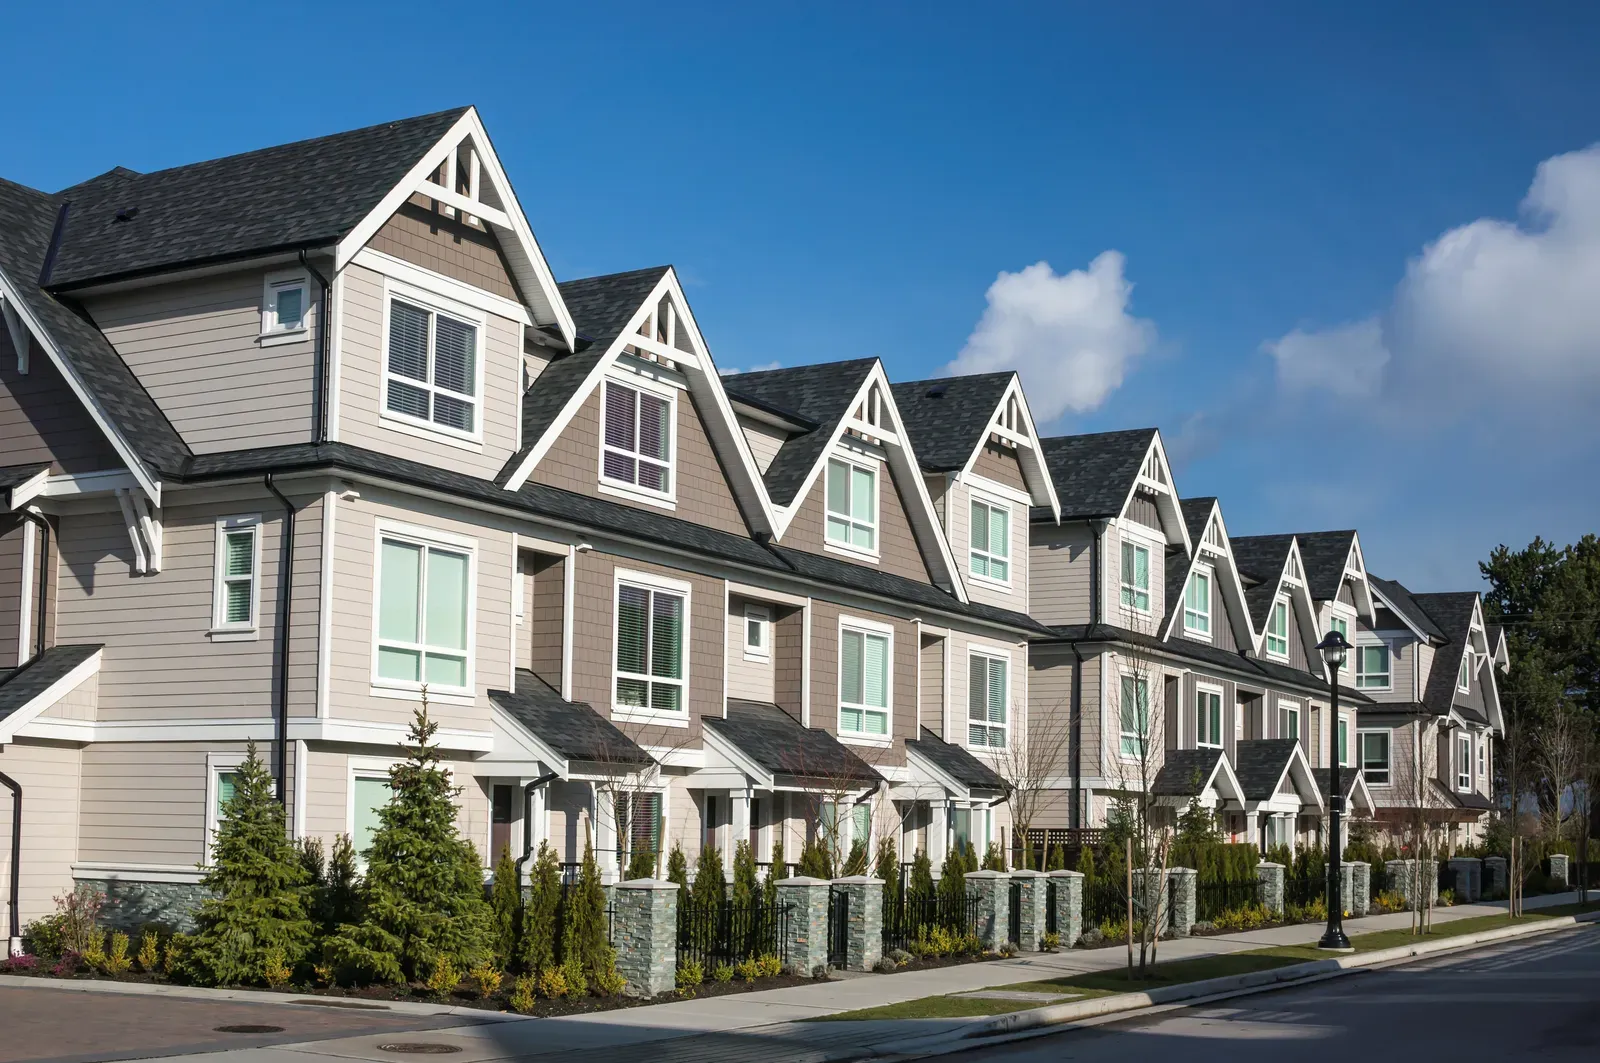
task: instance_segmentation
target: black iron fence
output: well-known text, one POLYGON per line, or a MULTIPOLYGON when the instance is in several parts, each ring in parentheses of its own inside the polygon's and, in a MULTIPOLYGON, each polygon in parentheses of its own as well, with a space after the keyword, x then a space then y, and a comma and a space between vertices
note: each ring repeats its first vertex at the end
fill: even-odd
POLYGON ((1254 880, 1242 881, 1199 882, 1196 887, 1196 920, 1204 922, 1215 922, 1226 913, 1242 910, 1256 904, 1258 897, 1258 882, 1254 880))
MULTIPOLYGON (((1050 934, 1059 934, 1057 911, 1057 880, 1053 878, 1046 880, 1045 933, 1050 934)), ((1068 945, 1074 944, 1069 941, 1068 945)))
POLYGON ((979 899, 967 896, 947 897, 936 894, 902 895, 894 901, 885 903, 882 935, 884 952, 896 949, 909 950, 926 928, 938 927, 952 934, 963 935, 977 932, 979 899))
POLYGON ((1285 889, 1284 902, 1286 906, 1307 906, 1325 898, 1327 888, 1326 867, 1313 865, 1302 870, 1292 869, 1285 875, 1285 889))
POLYGON ((1012 880, 1009 884, 1009 917, 1006 941, 1011 942, 1019 942, 1021 938, 1021 915, 1023 891, 1021 880, 1012 880))
POLYGON ((719 964, 733 965, 747 959, 774 954, 787 964, 787 926, 792 914, 790 905, 742 904, 724 902, 707 905, 684 904, 678 911, 678 964, 698 963, 708 972, 719 964))
POLYGON ((839 968, 847 967, 848 949, 849 895, 847 889, 835 887, 829 893, 827 937, 828 945, 828 965, 839 968))
POLYGON ((1124 888, 1117 882, 1107 879, 1086 880, 1083 916, 1086 928, 1126 922, 1128 904, 1124 888))

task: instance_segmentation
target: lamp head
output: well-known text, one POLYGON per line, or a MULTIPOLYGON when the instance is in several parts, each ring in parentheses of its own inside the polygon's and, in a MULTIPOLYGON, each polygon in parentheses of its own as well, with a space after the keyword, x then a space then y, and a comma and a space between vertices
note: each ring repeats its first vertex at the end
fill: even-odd
POLYGON ((1342 667, 1346 659, 1348 652, 1352 647, 1343 634, 1336 630, 1330 630, 1316 648, 1321 654, 1324 661, 1333 668, 1338 668, 1342 667))

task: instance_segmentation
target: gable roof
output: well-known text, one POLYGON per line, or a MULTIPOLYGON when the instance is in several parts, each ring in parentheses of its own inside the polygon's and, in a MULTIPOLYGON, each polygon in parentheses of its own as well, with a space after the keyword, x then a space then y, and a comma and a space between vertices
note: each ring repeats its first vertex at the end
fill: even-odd
POLYGON ((986 438, 989 424, 1015 373, 1001 372, 896 383, 891 386, 901 415, 904 431, 910 436, 922 469, 941 472, 964 469, 976 446, 986 438))
POLYGON ((762 477, 774 505, 791 506, 832 441, 836 429, 849 413, 851 403, 878 362, 874 357, 732 375, 724 379, 724 387, 735 400, 748 400, 767 408, 787 413, 816 426, 809 431, 797 433, 786 440, 762 477))
POLYGON ((968 791, 985 791, 1008 795, 1011 788, 1004 779, 965 748, 942 740, 930 729, 923 725, 917 739, 906 739, 905 744, 908 751, 924 758, 941 772, 965 786, 968 791))
POLYGON ((1202 748, 1165 750, 1163 763, 1151 785, 1151 793, 1157 796, 1178 797, 1197 797, 1214 784, 1217 775, 1222 774, 1222 796, 1237 799, 1243 795, 1240 786, 1221 748, 1202 748))
POLYGON ((50 465, 43 463, 32 464, 0 468, 0 513, 17 508, 19 491, 33 491, 34 485, 50 470, 50 465))
POLYGON ((99 669, 102 644, 65 644, 48 648, 42 654, 0 676, 0 744, 11 742, 16 732, 99 669))
POLYGON ((1410 591, 1398 582, 1384 579, 1368 572, 1368 581, 1372 588, 1401 619, 1424 637, 1440 644, 1447 639, 1446 634, 1413 597, 1410 591))
POLYGON ((770 703, 729 699, 726 718, 703 717, 703 725, 730 743, 781 785, 791 785, 819 779, 835 783, 850 783, 864 787, 880 784, 883 777, 828 731, 805 726, 778 706, 770 703))
POLYGON ((1306 585, 1313 598, 1319 601, 1328 601, 1336 598, 1343 579, 1347 561, 1355 544, 1356 532, 1352 529, 1335 531, 1296 533, 1294 537, 1299 544, 1306 585))
POLYGON ((1213 496, 1179 500, 1179 505, 1193 549, 1187 557, 1181 548, 1168 547, 1166 561, 1167 595, 1167 613, 1161 629, 1169 638, 1184 634, 1179 622, 1185 604, 1184 595, 1191 572, 1201 563, 1210 563, 1215 571, 1219 565, 1224 570, 1212 593, 1221 592, 1236 645, 1254 647, 1256 634, 1250 611, 1250 606, 1221 513, 1219 500, 1213 496), (1205 534, 1215 515, 1224 547, 1219 557, 1212 553, 1216 548, 1206 544, 1205 534))
POLYGON ((1322 806, 1322 797, 1298 740, 1291 738, 1238 740, 1235 745, 1234 768, 1246 801, 1267 801, 1276 796, 1286 774, 1294 779, 1296 790, 1302 802, 1322 806))
POLYGON ((1415 593, 1411 598, 1415 605, 1422 609, 1447 640, 1435 655, 1422 700, 1431 711, 1439 715, 1447 714, 1454 706, 1460 662, 1471 647, 1471 626, 1481 602, 1478 592, 1415 593))
POLYGON ((1042 440, 1043 451, 1060 501, 1062 520, 1114 518, 1121 514, 1157 432, 1153 427, 1082 435, 1049 437, 1042 440))

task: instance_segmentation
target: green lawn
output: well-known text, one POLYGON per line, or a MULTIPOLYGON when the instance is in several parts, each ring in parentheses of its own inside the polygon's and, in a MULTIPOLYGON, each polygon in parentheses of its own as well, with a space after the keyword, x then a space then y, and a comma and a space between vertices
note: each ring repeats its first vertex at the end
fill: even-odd
MULTIPOLYGON (((1427 935, 1415 935, 1407 928, 1372 932, 1352 936, 1350 942, 1357 952, 1368 952, 1460 936, 1506 927, 1540 922, 1560 916, 1595 910, 1593 905, 1584 910, 1575 904, 1530 912, 1515 919, 1502 915, 1490 915, 1436 923, 1427 935)), ((1326 959, 1331 955, 1310 945, 1280 947, 1256 950, 1250 954, 1305 960, 1326 959)))

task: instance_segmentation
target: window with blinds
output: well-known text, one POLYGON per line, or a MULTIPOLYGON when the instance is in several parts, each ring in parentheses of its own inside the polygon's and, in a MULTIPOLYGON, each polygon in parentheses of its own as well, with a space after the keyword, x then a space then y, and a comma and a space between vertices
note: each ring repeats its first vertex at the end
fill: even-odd
POLYGON ((875 737, 886 737, 889 733, 889 706, 891 641, 889 635, 844 627, 840 637, 840 732, 875 737))
POLYGON ((468 657, 470 556, 465 552, 388 534, 381 537, 379 558, 377 679, 390 684, 415 688, 426 684, 431 689, 465 690, 468 686, 468 657))
POLYGON ((1287 657, 1289 652, 1288 629, 1288 603, 1280 599, 1274 603, 1269 617, 1266 635, 1266 649, 1269 654, 1281 657, 1287 657))
POLYGON ((1184 625, 1186 632, 1210 637, 1210 598, 1211 578, 1208 572, 1197 570, 1191 574, 1185 593, 1184 625))
POLYGON ((604 391, 604 422, 602 446, 602 476, 604 480, 664 495, 672 492, 671 448, 672 444, 673 401, 637 388, 607 380, 604 391))
POLYGON ((1008 703, 1008 663, 1006 659, 985 654, 972 654, 969 659, 969 746, 1005 748, 1007 741, 1008 703))
POLYGON ((1125 541, 1121 545, 1121 603, 1125 606, 1147 613, 1151 608, 1150 585, 1150 550, 1144 546, 1125 541))
POLYGON ((974 499, 971 503, 971 515, 970 570, 973 575, 1002 582, 1009 582, 1009 508, 974 499))
POLYGON ((642 853, 657 857, 661 851, 662 821, 662 795, 658 793, 639 792, 635 793, 621 793, 616 796, 617 852, 621 866, 626 867, 636 854, 642 853))
POLYGON ((830 459, 827 466, 826 495, 826 537, 829 542, 857 550, 876 552, 876 528, 877 490, 875 469, 839 459, 830 459))
POLYGON ((622 583, 617 587, 615 701, 617 706, 680 712, 685 708, 684 646, 685 600, 683 595, 656 588, 622 583))
POLYGON ((390 299, 388 345, 385 363, 385 412, 461 435, 475 436, 478 428, 478 327, 474 324, 402 299, 390 299))
POLYGON ((254 631, 258 620, 258 540, 260 528, 255 517, 225 519, 218 524, 215 566, 213 631, 254 631))

